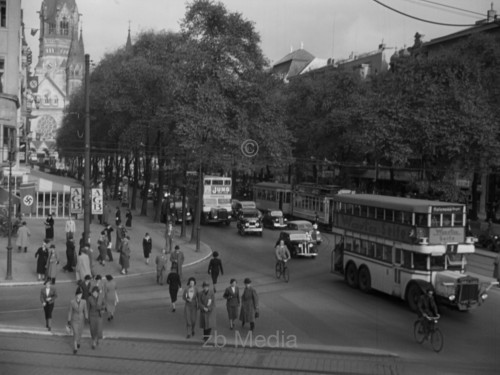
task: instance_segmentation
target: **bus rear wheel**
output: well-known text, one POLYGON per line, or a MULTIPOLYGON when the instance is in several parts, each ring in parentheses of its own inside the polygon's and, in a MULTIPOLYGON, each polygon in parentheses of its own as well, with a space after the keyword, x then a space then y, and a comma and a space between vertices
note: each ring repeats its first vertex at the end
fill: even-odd
POLYGON ((346 268, 345 277, 345 279, 347 283, 350 287, 355 288, 358 286, 358 276, 356 267, 354 263, 349 263, 346 268))
POLYGON ((360 290, 366 293, 370 292, 371 290, 371 277, 370 272, 367 267, 362 266, 359 270, 358 277, 358 282, 360 290))

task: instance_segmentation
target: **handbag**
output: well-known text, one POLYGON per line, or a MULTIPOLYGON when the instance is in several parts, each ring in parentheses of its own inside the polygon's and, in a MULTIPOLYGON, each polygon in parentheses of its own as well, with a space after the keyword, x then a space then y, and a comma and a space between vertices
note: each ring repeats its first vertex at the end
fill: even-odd
POLYGON ((69 325, 66 325, 65 330, 66 328, 66 332, 68 335, 72 335, 73 334, 73 330, 71 325, 67 324, 69 325))

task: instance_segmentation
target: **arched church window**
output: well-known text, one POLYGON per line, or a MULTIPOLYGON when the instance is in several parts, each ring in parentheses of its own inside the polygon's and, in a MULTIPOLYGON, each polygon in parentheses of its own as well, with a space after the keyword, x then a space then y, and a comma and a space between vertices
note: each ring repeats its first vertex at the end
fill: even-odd
POLYGON ((54 23, 49 23, 49 34, 55 34, 56 32, 56 24, 54 23))
POLYGON ((69 33, 69 24, 65 16, 60 22, 60 34, 63 35, 68 35, 69 33))
POLYGON ((47 90, 43 95, 44 105, 50 105, 50 94, 47 90))
POLYGON ((58 104, 59 99, 57 95, 55 95, 52 99, 52 104, 55 106, 59 105, 58 104))

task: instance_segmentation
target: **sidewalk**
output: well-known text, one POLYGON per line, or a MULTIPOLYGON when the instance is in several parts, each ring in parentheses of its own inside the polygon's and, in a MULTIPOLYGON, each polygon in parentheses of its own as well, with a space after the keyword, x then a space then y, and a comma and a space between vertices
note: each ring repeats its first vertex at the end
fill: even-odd
MULTIPOLYGON (((148 201, 148 216, 139 216, 140 210, 140 200, 138 200, 138 209, 132 212, 133 218, 131 228, 127 228, 130 237, 131 253, 129 275, 120 275, 119 253, 113 251, 113 262, 107 261, 104 267, 95 260, 98 256, 97 241, 104 226, 99 224, 97 220, 93 220, 90 226, 91 243, 94 273, 104 276, 110 273, 115 278, 128 277, 156 272, 155 259, 165 244, 164 234, 166 224, 153 222, 154 210, 152 201, 148 201), (142 240, 146 232, 150 234, 153 244, 149 265, 145 264, 142 247, 142 240)), ((0 238, 0 286, 33 285, 42 285, 37 279, 35 253, 42 243, 45 236, 44 219, 37 219, 25 218, 27 225, 31 232, 30 245, 27 253, 18 253, 16 243, 17 237, 12 236, 12 280, 6 280, 7 270, 7 238, 0 238)), ((196 245, 189 242, 191 233, 191 225, 186 226, 186 238, 180 238, 180 225, 175 226, 174 245, 179 245, 185 256, 184 268, 204 260, 212 255, 210 247, 203 243, 200 244, 200 251, 196 253, 196 245)), ((75 272, 65 272, 62 268, 66 263, 66 254, 65 219, 55 219, 54 231, 55 237, 51 243, 55 244, 59 259, 59 263, 56 284, 76 281, 75 272)), ((109 220, 115 231, 111 234, 114 243, 117 229, 114 223, 114 215, 118 202, 108 201, 109 220)), ((75 245, 78 251, 84 224, 82 219, 76 221, 75 245)), ((125 209, 121 207, 123 224, 125 221, 125 209)))

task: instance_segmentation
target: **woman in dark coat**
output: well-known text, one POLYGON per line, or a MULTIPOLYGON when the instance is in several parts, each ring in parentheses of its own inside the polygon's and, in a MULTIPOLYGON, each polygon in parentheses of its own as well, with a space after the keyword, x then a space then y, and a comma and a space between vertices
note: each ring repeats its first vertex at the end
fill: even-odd
POLYGON ((106 307, 103 294, 101 294, 98 286, 94 286, 91 291, 91 295, 88 299, 88 311, 90 327, 90 331, 92 340, 92 349, 95 349, 96 345, 99 343, 99 339, 103 337, 103 332, 102 334, 103 326, 103 315, 106 307))
POLYGON ((54 220, 52 215, 54 214, 50 213, 49 214, 45 221, 45 228, 46 226, 45 233, 46 233, 45 238, 50 240, 54 238, 54 220))
POLYGON ((206 342, 210 338, 212 329, 216 327, 216 314, 215 297, 213 291, 209 289, 209 285, 207 282, 203 282, 202 286, 203 288, 199 295, 198 299, 198 303, 200 311, 200 328, 203 329, 203 340, 206 342))
POLYGON ((48 241, 44 241, 43 245, 39 248, 35 254, 35 256, 37 259, 37 268, 38 280, 45 280, 47 262, 49 253, 48 250, 48 241))
POLYGON ((126 274, 128 273, 128 269, 130 266, 130 256, 131 252, 129 242, 129 236, 125 236, 125 237, 122 241, 120 247, 120 256, 119 263, 122 267, 121 274, 126 274))
POLYGON ((181 281, 179 276, 177 272, 173 271, 169 273, 169 274, 166 281, 169 286, 169 292, 171 300, 172 308, 172 312, 176 312, 176 308, 175 304, 177 300, 178 292, 181 287, 181 281))
POLYGON ((75 270, 72 268, 76 266, 76 261, 77 257, 76 254, 76 250, 74 240, 73 238, 69 238, 66 243, 66 251, 67 263, 63 268, 63 270, 68 272, 72 272, 75 270))
POLYGON ((145 260, 146 264, 149 264, 150 254, 152 250, 152 240, 149 234, 150 233, 145 233, 145 237, 143 239, 143 244, 142 242, 143 248, 143 253, 145 260))
POLYGON ((229 288, 227 287, 223 295, 226 300, 226 306, 230 325, 230 329, 233 330, 234 328, 234 322, 238 317, 239 310, 240 304, 240 298, 239 289, 237 283, 235 279, 231 279, 229 288))
POLYGON ((129 208, 126 213, 126 221, 125 226, 129 228, 132 226, 132 214, 129 208))
POLYGON ((258 297, 256 292, 251 285, 251 281, 248 277, 244 280, 245 288, 241 296, 241 305, 240 318, 243 327, 248 321, 250 324, 250 330, 254 331, 255 324, 255 320, 259 315, 259 308, 258 297))
POLYGON ((184 316, 186 321, 187 337, 188 339, 195 334, 195 327, 197 318, 198 308, 198 290, 196 287, 196 281, 194 277, 190 277, 188 281, 187 286, 183 293, 182 297, 185 302, 184 312, 184 316))
POLYGON ((221 260, 218 258, 219 254, 216 250, 214 253, 213 251, 213 258, 211 259, 209 263, 208 272, 211 276, 213 283, 213 289, 215 293, 216 291, 216 284, 218 279, 219 273, 223 276, 223 270, 221 260))

